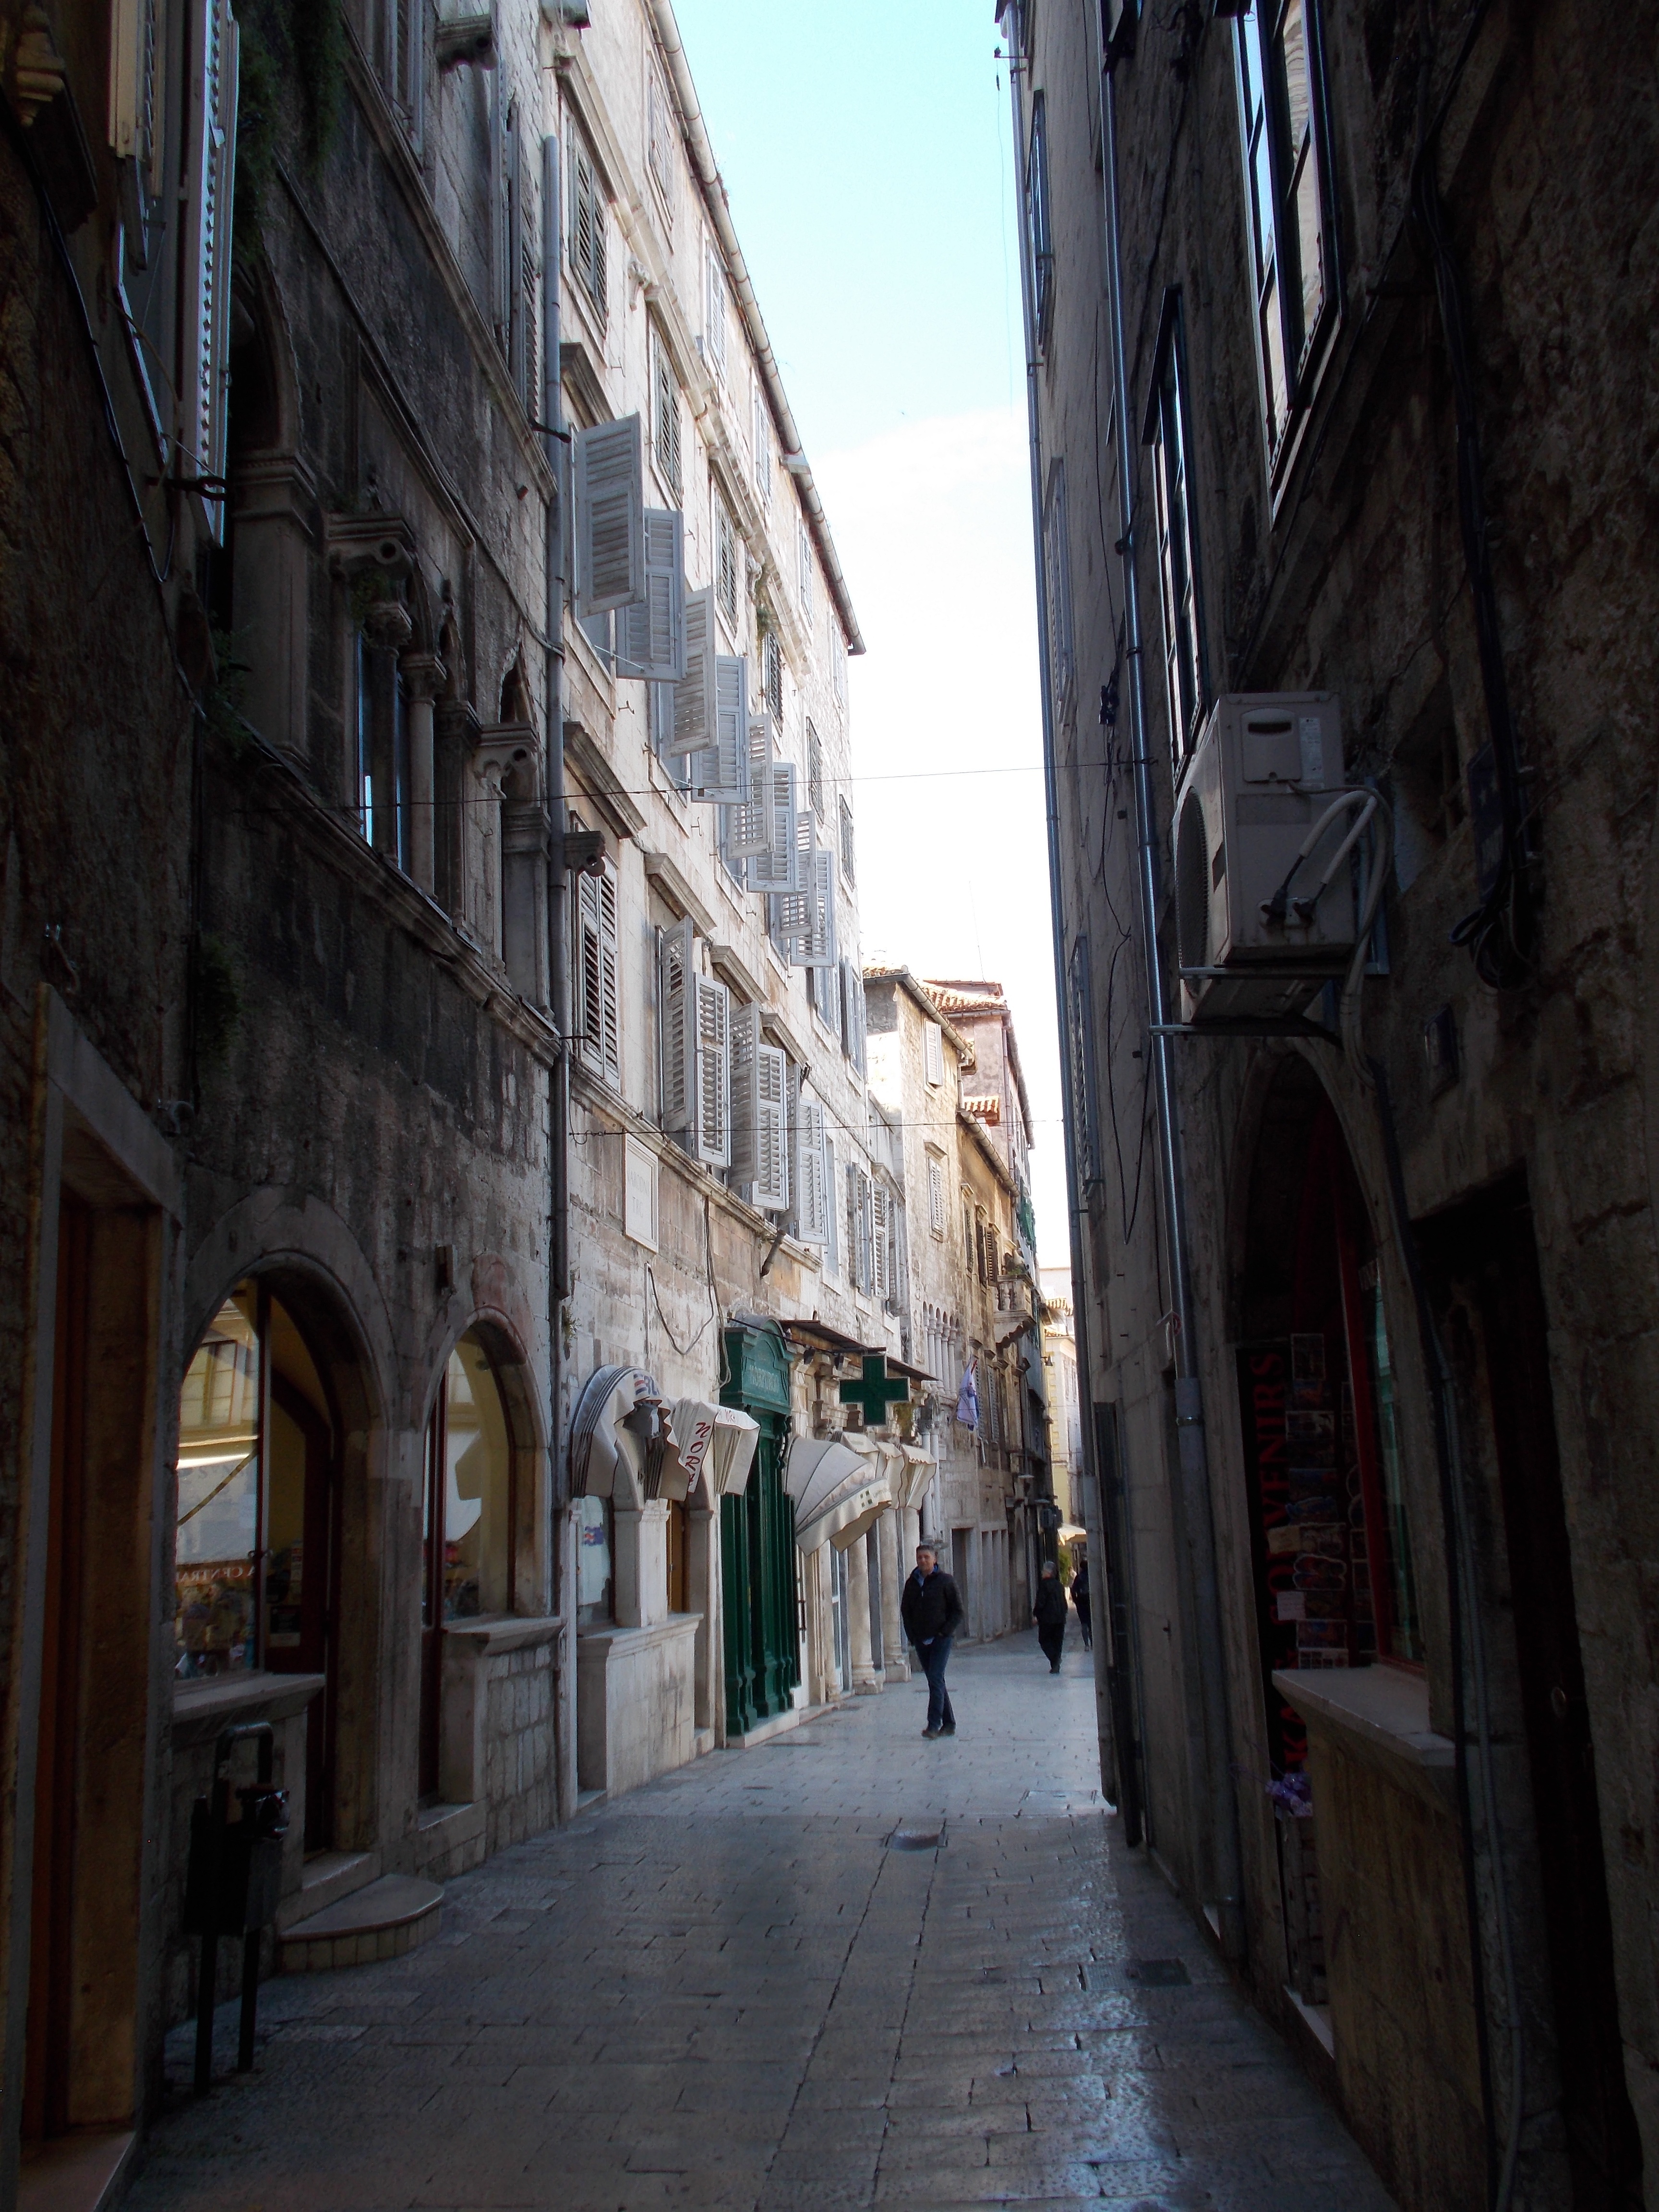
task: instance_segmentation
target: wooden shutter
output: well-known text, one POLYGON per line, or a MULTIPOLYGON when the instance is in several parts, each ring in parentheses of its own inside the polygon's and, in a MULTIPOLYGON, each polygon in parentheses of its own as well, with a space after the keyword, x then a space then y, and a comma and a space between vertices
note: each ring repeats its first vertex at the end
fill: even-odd
POLYGON ((762 1042, 757 1048, 756 1078, 756 1158, 754 1203, 763 1210, 785 1212, 790 1202, 787 1132, 787 1059, 781 1048, 762 1042))
POLYGON ((755 482, 763 509, 770 513, 774 466, 769 411, 763 383, 757 374, 754 386, 753 407, 752 455, 755 482))
POLYGON ((814 907, 812 888, 814 856, 817 849, 813 832, 813 817, 809 809, 797 811, 795 854, 796 880, 792 889, 775 897, 773 910, 774 932, 783 944, 791 947, 811 935, 814 907))
POLYGON ((763 816, 766 843, 750 860, 749 883, 751 889, 776 894, 799 890, 800 884, 795 833, 799 816, 796 802, 796 769, 793 762, 774 760, 767 769, 763 789, 751 798, 751 810, 763 816))
POLYGON ((733 1180, 751 1183, 757 1176, 757 1057, 761 1041, 761 1007, 752 1003, 732 1008, 730 1021, 731 1128, 730 1169, 733 1180))
POLYGON ((651 333, 651 346, 654 455, 659 471, 677 499, 681 492, 681 436, 678 384, 666 345, 653 325, 651 333))
POLYGON ((619 611, 617 627, 617 673, 630 678, 644 678, 653 681, 676 681, 686 673, 683 539, 684 517, 678 510, 647 509, 643 512, 644 551, 644 592, 641 599, 619 611))
POLYGON ((711 365, 724 377, 726 362, 726 307, 725 277, 718 254, 711 243, 707 249, 707 343, 711 365))
POLYGON ((808 905, 805 932, 793 939, 792 964, 810 968, 835 968, 836 964, 836 884, 834 855, 824 848, 815 848, 811 854, 811 870, 804 889, 808 905))
POLYGON ((886 1187, 878 1179, 872 1188, 872 1227, 873 1289, 878 1300, 885 1304, 891 1289, 889 1255, 890 1198, 886 1187))
POLYGON ((931 1085, 939 1085, 945 1082, 945 1068, 942 1026, 938 1023, 929 1022, 924 1024, 924 1066, 926 1080, 931 1085))
POLYGON ((645 588, 645 542, 641 420, 637 414, 575 433, 575 501, 577 511, 577 611, 585 617, 641 600, 645 588))
MULTIPOLYGON (((751 715, 750 720, 749 800, 731 809, 726 825, 726 849, 733 859, 765 854, 772 839, 768 807, 775 746, 774 728, 769 717, 751 715)), ((751 876, 750 888, 762 888, 751 876)))
POLYGON ((823 745, 813 723, 808 719, 805 725, 807 762, 808 797, 815 816, 821 823, 824 814, 823 745))
POLYGON ((663 936, 659 968, 659 998, 662 1094, 662 1126, 667 1133, 684 1139, 690 1130, 695 1077, 695 1051, 691 1018, 691 982, 695 971, 695 937, 692 921, 687 917, 663 936))
MULTIPOLYGON (((188 475, 212 480, 223 478, 228 398, 230 286, 240 34, 228 0, 198 0, 193 21, 188 148, 183 189, 187 201, 185 267, 185 345, 181 352, 179 432, 188 475)), ((207 526, 215 539, 222 542, 226 502, 214 497, 203 502, 207 526)))
POLYGON ((945 1198, 943 1165, 939 1160, 930 1157, 927 1163, 929 1226, 933 1233, 942 1237, 945 1231, 945 1198))
POLYGON ((608 860, 602 875, 578 875, 580 1051, 582 1060, 612 1087, 621 1087, 616 878, 608 860))
POLYGON ((802 1243, 823 1246, 829 1242, 828 1202, 826 1187, 826 1144, 825 1109, 821 1101, 804 1098, 799 1102, 795 1132, 796 1231, 802 1243))
MULTIPOLYGON (((513 204, 510 228, 514 259, 513 273, 511 368, 515 384, 528 414, 538 417, 540 410, 537 375, 538 338, 537 305, 538 265, 534 194, 531 185, 529 140, 515 106, 513 126, 514 151, 513 204)), ((409 0, 416 21, 420 21, 416 0, 409 0)))
POLYGON ((709 1166, 727 1166, 731 1157, 731 1125, 730 999, 725 985, 696 974, 691 979, 695 1022, 696 1087, 692 1103, 695 1115, 692 1149, 696 1158, 709 1166))
POLYGON ((672 749, 677 754, 694 754, 712 745, 716 726, 714 594, 710 586, 688 596, 684 605, 685 674, 676 684, 672 749))
POLYGON ((741 806, 750 797, 746 661, 736 657, 714 657, 715 719, 713 742, 691 756, 687 796, 700 802, 741 806))
POLYGON ((573 149, 573 169, 570 253, 578 277, 602 323, 607 311, 607 271, 605 202, 593 160, 579 143, 573 149))

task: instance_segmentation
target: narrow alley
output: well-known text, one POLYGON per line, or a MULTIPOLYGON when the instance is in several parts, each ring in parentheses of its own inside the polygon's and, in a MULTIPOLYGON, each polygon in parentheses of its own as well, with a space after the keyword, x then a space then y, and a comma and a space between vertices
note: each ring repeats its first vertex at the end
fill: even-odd
POLYGON ((1155 2212, 1202 2206, 1221 2212, 1382 2212, 1388 2202, 1343 2129, 1261 2017, 1229 1987, 1210 1948, 1143 1852, 1124 1852, 1099 1797, 1090 1662, 1074 1644, 1054 1681, 1027 1634, 958 1656, 951 1674, 962 1735, 936 1746, 922 1741, 923 1681, 851 1702, 751 1751, 717 1753, 450 1882, 437 1938, 386 1965, 276 1979, 261 1991, 261 2055, 252 2077, 233 2076, 235 2007, 221 2008, 219 2086, 201 2103, 189 2097, 190 2028, 171 2039, 169 2106, 130 2202, 135 2212, 357 2212, 368 2207, 558 2207, 558 2212, 646 2212, 669 2206, 782 2208, 1109 2203, 1155 2212))

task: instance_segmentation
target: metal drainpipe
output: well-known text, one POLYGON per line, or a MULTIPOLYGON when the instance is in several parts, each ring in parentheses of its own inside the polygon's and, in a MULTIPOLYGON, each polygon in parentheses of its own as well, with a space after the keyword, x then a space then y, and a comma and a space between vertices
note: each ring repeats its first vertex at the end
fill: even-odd
POLYGON ((1195 1637, 1210 1806, 1212 1908, 1223 1953, 1233 1960, 1243 1956, 1244 1941, 1237 1808, 1231 1770, 1231 1744, 1213 1516, 1187 1231, 1187 1212, 1179 1116, 1173 1091, 1172 1040, 1158 1028, 1166 1021, 1164 980, 1158 943, 1158 848, 1155 798, 1148 750, 1136 574, 1129 399, 1124 323, 1115 71, 1103 70, 1103 172, 1124 606, 1149 1048, 1152 1054, 1163 1194, 1175 1322, 1176 1413, 1192 1614, 1195 1637))
POLYGON ((561 1045, 552 1086, 550 1144, 549 1354, 549 1448, 553 1503, 550 1524, 553 1610, 566 1621, 557 1648, 560 1662, 555 1703, 556 1784, 559 1821, 569 1821, 575 1810, 574 1677, 574 1535, 562 1478, 564 1307, 570 1291, 568 1177, 569 1079, 568 963, 567 952, 568 872, 565 861, 566 803, 562 742, 564 571, 564 503, 570 475, 565 465, 560 354, 559 270, 562 215, 559 141, 548 133, 542 145, 543 443, 556 489, 545 512, 544 707, 550 856, 548 918, 550 1002, 561 1045))
MULTIPOLYGON (((1023 236, 1019 258, 1027 358, 1026 377, 1037 621, 1045 811, 1057 1017, 1065 1098, 1074 1099, 1066 991, 1066 922, 1060 869, 1052 677, 1047 648, 1048 622, 1042 513, 1042 450, 1030 266, 1023 236)), ((1109 1667, 1113 1641, 1109 1632, 1101 1637, 1094 1659, 1097 1740, 1102 1778, 1125 1816, 1124 1835, 1132 1844, 1140 1841, 1140 1823, 1133 1773, 1134 1744, 1126 1702, 1115 1690, 1109 1667)), ((1074 1344, 1080 1395, 1092 1410, 1092 1381, 1086 1321, 1076 1291, 1084 1284, 1080 1191, 1073 1120, 1067 1113, 1062 1118, 1073 1281, 1074 1344)), ((1025 159, 1019 81, 1023 65, 1009 40, 1010 82, 1018 209, 1025 206, 1025 159)), ((1097 1528, 1103 1528, 1104 1498, 1091 1422, 1079 1419, 1079 1431, 1097 1502, 1097 1528)), ((1092 1558, 1104 1578, 1109 1574, 1110 1548, 1103 1541, 1091 1543, 1092 1558)))

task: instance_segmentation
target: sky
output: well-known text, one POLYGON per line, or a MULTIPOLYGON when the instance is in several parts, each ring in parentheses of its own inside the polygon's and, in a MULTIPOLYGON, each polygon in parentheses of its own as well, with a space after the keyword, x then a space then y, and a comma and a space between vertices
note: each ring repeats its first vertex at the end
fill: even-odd
POLYGON ((1033 1188, 1042 1260, 1064 1265, 1068 1255, 1044 819, 1030 483, 1006 76, 988 0, 675 0, 677 15, 743 248, 868 647, 851 665, 852 732, 863 957, 929 975, 999 979, 1011 1000, 1034 1118, 1033 1188))

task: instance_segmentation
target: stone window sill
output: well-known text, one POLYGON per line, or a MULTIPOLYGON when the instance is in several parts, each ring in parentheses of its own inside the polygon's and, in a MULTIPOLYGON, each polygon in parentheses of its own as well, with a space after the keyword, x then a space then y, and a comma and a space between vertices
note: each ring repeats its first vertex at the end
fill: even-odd
POLYGON ((1366 1668, 1274 1671, 1273 1684, 1308 1724, 1312 1735, 1328 1734, 1345 1753, 1386 1772, 1394 1781, 1444 1808, 1453 1803, 1455 1747, 1450 1739, 1434 1731, 1430 1725, 1428 1688, 1424 1675, 1378 1664, 1366 1668))
POLYGON ((445 1623, 444 1636, 465 1638, 476 1645, 481 1656, 548 1644, 555 1640, 565 1624, 562 1616, 532 1617, 501 1615, 445 1623))
POLYGON ((276 1723, 300 1713, 325 1686, 326 1678, 319 1674, 283 1674, 262 1671, 178 1684, 174 1690, 173 1714, 175 1744, 207 1740, 223 1728, 246 1721, 267 1720, 276 1723))

